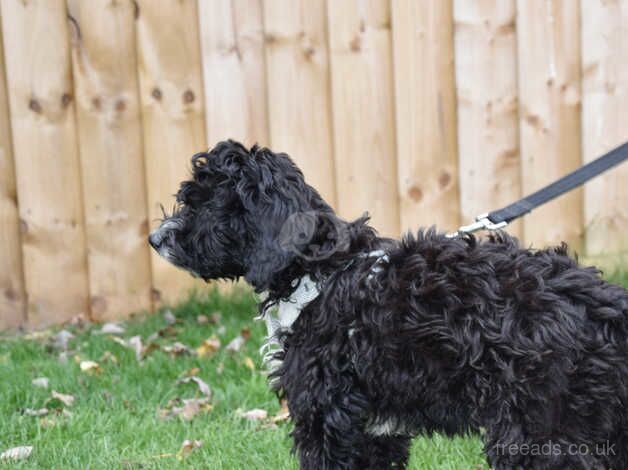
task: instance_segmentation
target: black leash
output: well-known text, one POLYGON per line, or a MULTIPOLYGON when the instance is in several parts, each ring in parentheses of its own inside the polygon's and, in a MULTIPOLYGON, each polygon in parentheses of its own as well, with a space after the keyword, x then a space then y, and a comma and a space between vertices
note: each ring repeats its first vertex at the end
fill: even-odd
POLYGON ((503 228, 512 221, 528 213, 537 207, 579 186, 589 180, 628 159, 628 141, 593 161, 528 196, 500 209, 476 217, 476 221, 472 224, 460 227, 456 233, 449 235, 454 236, 465 233, 472 233, 479 230, 495 230, 503 228))

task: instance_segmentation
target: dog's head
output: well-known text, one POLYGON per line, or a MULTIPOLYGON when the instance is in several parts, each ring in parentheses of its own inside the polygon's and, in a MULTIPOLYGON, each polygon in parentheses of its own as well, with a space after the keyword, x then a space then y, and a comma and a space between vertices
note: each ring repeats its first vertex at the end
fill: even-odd
POLYGON ((196 154, 192 159, 193 178, 183 182, 176 197, 177 205, 172 215, 166 215, 160 226, 149 235, 150 244, 168 261, 206 280, 222 278, 232 279, 242 276, 259 291, 267 288, 275 275, 287 267, 297 258, 302 260, 325 256, 347 244, 343 228, 344 222, 337 218, 330 207, 313 188, 306 184, 302 174, 286 154, 274 154, 269 150, 255 146, 249 150, 240 144, 232 141, 219 142, 210 152, 196 154))

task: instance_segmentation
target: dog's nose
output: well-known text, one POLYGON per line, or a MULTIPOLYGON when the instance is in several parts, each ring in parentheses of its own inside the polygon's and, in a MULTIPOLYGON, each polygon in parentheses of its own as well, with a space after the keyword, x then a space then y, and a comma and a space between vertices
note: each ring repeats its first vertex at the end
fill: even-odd
POLYGON ((160 244, 161 238, 156 232, 152 232, 149 236, 148 239, 149 243, 154 249, 158 249, 160 244))

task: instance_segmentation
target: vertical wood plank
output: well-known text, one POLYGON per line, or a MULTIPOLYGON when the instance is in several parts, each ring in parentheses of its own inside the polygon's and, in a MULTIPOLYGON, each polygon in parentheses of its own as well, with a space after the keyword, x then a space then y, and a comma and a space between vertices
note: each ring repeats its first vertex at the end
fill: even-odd
POLYGON ((211 148, 219 141, 232 138, 247 145, 258 144, 268 146, 268 134, 262 14, 261 0, 221 0, 207 1, 199 0, 198 5, 205 99, 207 139, 211 148))
POLYGON ((16 175, 21 223, 25 285, 28 297, 28 323, 35 328, 67 320, 78 314, 86 314, 88 294, 82 200, 75 119, 68 29, 65 6, 63 0, 37 0, 26 2, 14 0, 2 0, 2 21, 11 113, 11 120, 16 168, 16 175))
MULTIPOLYGON (((455 51, 458 131, 460 199, 462 223, 470 223, 477 215, 507 205, 521 197, 521 171, 518 136, 517 51, 515 24, 516 14, 515 0, 454 0, 455 33, 455 51)), ((514 221, 506 231, 520 238, 522 229, 520 221, 514 221)))
POLYGON ((329 81, 329 62, 327 42, 326 9, 324 0, 273 0, 264 3, 264 20, 266 43, 266 61, 269 113, 270 137, 273 148, 289 153, 304 173, 307 181, 315 187, 330 204, 335 205, 336 195, 331 124, 331 101, 329 81))
MULTIPOLYGON (((139 0, 139 15, 137 26, 140 87, 149 209, 149 219, 154 222, 162 217, 160 203, 170 210, 174 202, 173 195, 181 181, 189 177, 190 156, 206 148, 202 78, 197 7, 196 0, 139 0)), ((154 300, 158 302, 174 303, 194 287, 200 288, 201 283, 185 272, 176 268, 153 252, 151 256, 154 300)))
MULTIPOLYGON (((580 85, 580 16, 578 3, 558 0, 517 0, 517 30, 519 63, 520 133, 522 164, 522 189, 524 194, 528 194, 581 166, 580 121, 581 90, 580 85)), ((579 249, 582 241, 582 190, 575 190, 542 207, 536 209, 524 219, 524 239, 535 246, 554 245, 564 240, 574 249, 579 249)))
POLYGON ((77 111, 87 233, 91 310, 96 320, 109 319, 133 312, 150 308, 150 274, 147 238, 148 228, 137 76, 134 7, 131 2, 111 2, 107 0, 69 0, 68 4, 72 30, 72 54, 77 102, 77 111))
POLYGON ((19 233, 19 220, 17 204, 17 192, 15 180, 15 173, 9 115, 9 105, 6 86, 4 54, 1 28, 0 30, 0 331, 19 326, 25 321, 25 301, 23 280, 21 243, 19 233))
MULTIPOLYGON (((587 163, 628 139, 628 1, 606 2, 596 1, 582 1, 583 95, 583 157, 587 163)), ((628 261, 628 164, 624 164, 595 179, 585 185, 586 252, 588 256, 599 257, 606 254, 606 259, 599 261, 610 268, 615 268, 628 261)))
POLYGON ((338 208, 341 215, 348 218, 358 217, 368 210, 371 214, 374 227, 387 235, 397 235, 399 231, 399 212, 395 153, 394 106, 390 8, 388 2, 381 0, 356 0, 339 2, 328 0, 329 39, 331 62, 333 122, 336 171, 338 194, 338 208))
POLYGON ((435 225, 444 230, 456 229, 460 221, 458 190, 455 81, 453 35, 453 15, 451 1, 431 0, 420 2, 409 0, 392 1, 397 125, 397 150, 402 229, 416 230, 419 225, 435 225))

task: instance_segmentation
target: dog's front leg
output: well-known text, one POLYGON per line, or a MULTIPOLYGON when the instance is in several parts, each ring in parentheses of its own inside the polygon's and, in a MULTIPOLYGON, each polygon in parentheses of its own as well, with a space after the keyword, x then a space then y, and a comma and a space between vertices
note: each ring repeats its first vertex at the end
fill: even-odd
POLYGON ((368 412, 369 402, 356 383, 353 373, 347 368, 340 369, 329 363, 308 356, 301 351, 292 350, 286 355, 281 382, 287 396, 289 409, 294 425, 293 433, 294 447, 298 454, 302 470, 310 470, 363 469, 362 463, 367 439, 364 433, 364 427, 368 412), (297 375, 287 371, 301 371, 297 375))

